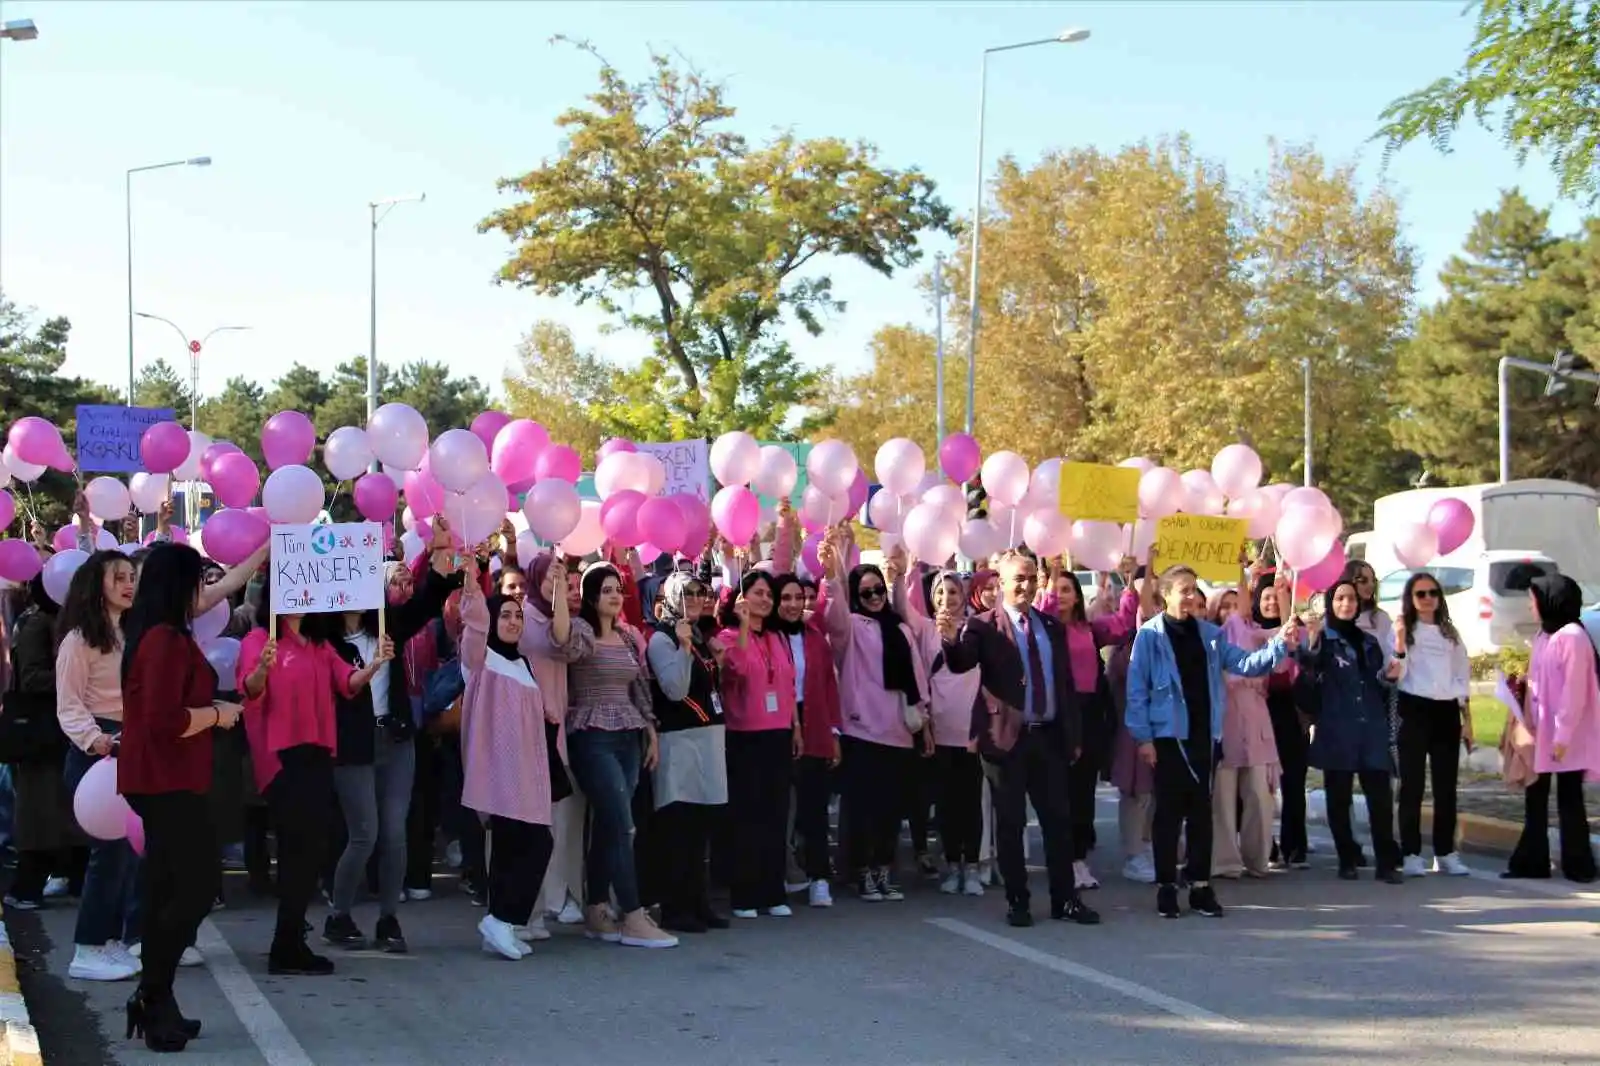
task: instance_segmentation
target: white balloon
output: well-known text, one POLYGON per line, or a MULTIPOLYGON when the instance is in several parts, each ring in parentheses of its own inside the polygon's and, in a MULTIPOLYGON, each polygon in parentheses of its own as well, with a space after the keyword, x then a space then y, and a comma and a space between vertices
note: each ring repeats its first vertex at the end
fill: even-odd
POLYGON ((89 506, 91 515, 103 522, 118 521, 128 516, 131 506, 129 489, 118 479, 107 476, 93 478, 84 488, 84 494, 89 506))
POLYGON ((324 505, 324 489, 320 478, 307 467, 299 465, 282 466, 270 474, 262 488, 262 501, 272 522, 282 524, 309 524, 316 520, 324 505))
POLYGON ((723 487, 746 485, 758 472, 761 459, 759 443, 749 434, 738 430, 722 434, 712 445, 709 455, 709 464, 714 475, 723 487))
POLYGON ((760 494, 775 498, 789 497, 792 493, 798 480, 798 467, 791 452, 779 445, 765 445, 760 448, 758 467, 750 486, 760 494))
MULTIPOLYGON (((345 426, 334 430, 329 436, 324 446, 324 464, 336 481, 346 481, 356 479, 369 469, 375 459, 364 428, 345 426)), ((397 479, 396 485, 404 483, 397 479)))
POLYGON ((75 548, 54 554, 43 564, 42 581, 46 593, 57 605, 64 605, 73 575, 88 559, 89 554, 80 549, 75 548))
POLYGON ((406 471, 419 469, 423 458, 427 454, 429 439, 426 421, 414 408, 402 403, 390 403, 377 408, 367 426, 368 442, 374 454, 381 463, 406 471))
POLYGON ((201 478, 201 462, 204 452, 214 443, 209 436, 197 431, 189 430, 188 435, 190 446, 188 457, 173 473, 175 479, 181 481, 191 481, 201 478))
POLYGON ((162 502, 167 499, 170 491, 170 476, 165 474, 152 474, 145 472, 137 472, 131 476, 128 487, 131 501, 142 514, 150 515, 158 513, 162 502))
POLYGON ((423 553, 425 546, 421 538, 414 531, 408 531, 401 536, 400 541, 404 555, 405 562, 410 565, 423 553))
POLYGON ((20 482, 31 483, 45 472, 46 466, 29 463, 17 456, 8 442, 0 452, 0 459, 11 474, 20 482))
POLYGON ((920 482, 926 472, 926 458, 920 446, 908 438, 893 438, 881 445, 875 456, 874 469, 880 483, 899 493, 909 492, 920 482))

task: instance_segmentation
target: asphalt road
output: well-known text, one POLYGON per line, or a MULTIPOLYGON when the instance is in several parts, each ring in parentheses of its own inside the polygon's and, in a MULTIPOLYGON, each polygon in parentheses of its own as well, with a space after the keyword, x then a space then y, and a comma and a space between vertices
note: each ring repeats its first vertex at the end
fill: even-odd
MULTIPOLYGON (((508 1066, 535 1062, 717 1066, 1078 1062, 1143 1066, 1218 1064, 1348 1064, 1354 1055, 1402 1058, 1415 1066, 1541 1066, 1600 1062, 1594 991, 1600 987, 1600 896, 1563 883, 1499 882, 1486 859, 1473 879, 1431 877, 1401 886, 1336 881, 1326 845, 1313 870, 1220 887, 1227 918, 1163 921, 1153 913, 1154 889, 1113 878, 1091 898, 1107 919, 1098 929, 1043 922, 1028 931, 1006 927, 997 891, 982 899, 947 897, 921 885, 901 904, 864 904, 842 897, 830 912, 799 907, 793 919, 763 918, 656 952, 592 943, 566 928, 518 964, 482 954, 473 927, 481 914, 443 877, 434 900, 402 908, 410 956, 337 953, 338 973, 328 978, 271 978, 264 971, 271 908, 229 888, 239 905, 214 913, 200 936, 208 967, 180 972, 178 998, 207 1028, 187 1054, 208 1066, 508 1066)), ((68 981, 73 910, 59 905, 35 915, 9 915, 32 1011, 49 1064, 170 1062, 121 1037, 121 1006, 132 987, 68 981)), ((357 916, 370 933, 370 903, 357 916)))

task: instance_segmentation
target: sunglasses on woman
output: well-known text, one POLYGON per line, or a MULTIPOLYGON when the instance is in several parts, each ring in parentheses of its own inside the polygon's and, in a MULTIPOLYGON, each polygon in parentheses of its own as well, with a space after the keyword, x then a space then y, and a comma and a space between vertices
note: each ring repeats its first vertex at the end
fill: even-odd
POLYGON ((882 599, 885 595, 885 588, 882 586, 870 586, 859 589, 859 596, 862 600, 875 599, 882 599))
POLYGON ((1413 597, 1419 600, 1431 600, 1440 598, 1440 590, 1436 588, 1423 588, 1414 590, 1413 597))

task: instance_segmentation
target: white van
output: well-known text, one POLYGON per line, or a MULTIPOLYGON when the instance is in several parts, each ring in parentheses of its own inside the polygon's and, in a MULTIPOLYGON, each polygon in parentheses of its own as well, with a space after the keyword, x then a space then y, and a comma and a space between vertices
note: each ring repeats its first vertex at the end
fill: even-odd
MULTIPOLYGON (((1435 577, 1444 592, 1450 617, 1460 633, 1469 655, 1474 656, 1527 645, 1538 630, 1529 601, 1529 589, 1534 578, 1557 572, 1556 561, 1540 553, 1508 551, 1484 551, 1472 566, 1454 565, 1421 568, 1435 577)), ((1378 603, 1393 619, 1400 619, 1405 582, 1418 570, 1401 569, 1379 574, 1378 603)))

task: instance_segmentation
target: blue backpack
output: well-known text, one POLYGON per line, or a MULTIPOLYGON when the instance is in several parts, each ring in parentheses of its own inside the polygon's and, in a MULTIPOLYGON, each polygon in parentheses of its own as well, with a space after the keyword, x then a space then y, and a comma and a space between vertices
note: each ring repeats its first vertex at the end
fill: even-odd
POLYGON ((425 724, 449 710, 464 693, 465 679, 456 650, 446 633, 442 619, 434 622, 440 659, 440 665, 430 672, 423 686, 422 707, 422 719, 425 724))

